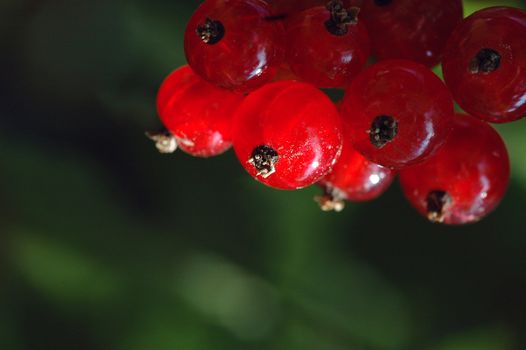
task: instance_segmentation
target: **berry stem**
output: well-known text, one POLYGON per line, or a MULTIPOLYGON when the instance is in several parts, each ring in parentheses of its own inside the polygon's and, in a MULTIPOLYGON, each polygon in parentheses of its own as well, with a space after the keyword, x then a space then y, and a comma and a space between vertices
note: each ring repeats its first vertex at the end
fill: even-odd
POLYGON ((357 7, 352 7, 346 10, 342 0, 331 0, 326 7, 330 14, 330 18, 325 22, 325 26, 328 31, 332 34, 338 36, 342 36, 348 33, 348 24, 354 24, 358 23, 358 15, 361 9, 357 7))

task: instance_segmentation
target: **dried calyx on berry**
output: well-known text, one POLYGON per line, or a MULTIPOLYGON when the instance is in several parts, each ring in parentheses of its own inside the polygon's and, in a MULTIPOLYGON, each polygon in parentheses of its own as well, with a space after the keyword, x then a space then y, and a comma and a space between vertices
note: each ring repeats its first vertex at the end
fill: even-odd
POLYGON ((167 131, 155 132, 148 132, 144 133, 149 139, 155 142, 156 147, 160 153, 167 154, 173 153, 178 149, 177 141, 174 135, 167 131))
POLYGON ((469 68, 471 73, 475 74, 480 73, 487 74, 495 71, 499 68, 501 60, 501 55, 496 50, 488 48, 482 48, 477 54, 470 62, 469 68))
POLYGON ((442 223, 444 220, 446 208, 451 204, 451 198, 447 192, 440 190, 433 190, 428 194, 426 199, 427 203, 427 217, 431 222, 438 223, 442 223))
POLYGON ((328 185, 324 185, 323 188, 324 192, 323 195, 315 197, 314 199, 319 205, 321 210, 327 212, 331 211, 340 212, 345 208, 345 196, 343 192, 337 188, 328 185))
POLYGON ((396 136, 398 132, 398 123, 393 117, 384 115, 380 115, 373 120, 370 130, 368 131, 371 143, 377 148, 382 148, 388 143, 392 141, 396 136))
POLYGON ((209 19, 211 18, 206 18, 205 23, 198 26, 196 30, 196 34, 200 37, 203 42, 209 45, 213 45, 218 43, 224 37, 225 33, 225 29, 223 25, 220 21, 209 19))
POLYGON ((325 22, 325 26, 328 31, 332 34, 338 36, 342 36, 348 33, 348 25, 358 23, 358 15, 361 9, 357 7, 351 7, 347 10, 345 7, 342 0, 331 0, 326 7, 330 13, 330 18, 325 22))
POLYGON ((248 162, 254 166, 258 172, 257 171, 257 176, 262 176, 263 178, 267 178, 275 172, 275 164, 279 161, 279 156, 277 152, 272 148, 268 146, 264 145, 260 145, 254 149, 248 162))

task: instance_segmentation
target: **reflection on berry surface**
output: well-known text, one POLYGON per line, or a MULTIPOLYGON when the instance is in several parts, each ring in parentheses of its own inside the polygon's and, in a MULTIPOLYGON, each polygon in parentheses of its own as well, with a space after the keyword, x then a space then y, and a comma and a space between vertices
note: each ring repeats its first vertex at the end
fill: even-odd
POLYGON ((454 127, 450 136, 447 141, 437 154, 424 163, 400 171, 400 179, 404 193, 414 207, 423 215, 435 222, 442 222, 446 224, 463 224, 478 221, 494 209, 504 196, 509 181, 510 169, 508 154, 504 143, 496 131, 489 125, 471 116, 458 114, 454 120, 454 127))

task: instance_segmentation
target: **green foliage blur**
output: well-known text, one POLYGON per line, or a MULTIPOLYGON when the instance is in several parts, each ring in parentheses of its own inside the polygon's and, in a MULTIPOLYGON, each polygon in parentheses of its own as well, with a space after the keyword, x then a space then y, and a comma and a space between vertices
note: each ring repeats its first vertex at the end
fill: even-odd
MULTIPOLYGON (((182 153, 167 156, 158 154, 142 132, 160 127, 154 108, 156 89, 169 71, 185 63, 182 47, 185 24, 198 2, 173 0, 0 0, 0 349, 217 350, 221 349, 324 350, 526 350, 526 232, 522 218, 526 201, 526 120, 499 127, 509 147, 513 170, 510 192, 496 212, 480 223, 464 227, 444 227, 427 223, 406 203, 396 183, 379 201, 348 206, 342 214, 321 213, 312 199, 319 191, 316 187, 294 192, 282 192, 263 187, 245 174, 231 151, 221 157, 205 160, 192 158, 182 153)), ((515 1, 465 1, 466 13, 494 4, 525 7, 525 2, 515 1)))

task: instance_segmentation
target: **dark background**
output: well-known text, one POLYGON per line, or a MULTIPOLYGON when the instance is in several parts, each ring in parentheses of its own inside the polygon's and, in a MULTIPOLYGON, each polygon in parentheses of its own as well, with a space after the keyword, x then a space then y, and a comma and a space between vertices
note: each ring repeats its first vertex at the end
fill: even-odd
MULTIPOLYGON (((526 349, 526 231, 524 224, 526 193, 526 120, 499 127, 509 147, 513 170, 510 190, 498 210, 480 223, 464 227, 447 227, 429 224, 406 203, 396 183, 379 201, 347 207, 343 214, 322 213, 311 199, 320 191, 315 187, 295 192, 282 192, 263 187, 245 174, 231 151, 220 157, 204 160, 181 154, 159 155, 142 132, 160 127, 155 111, 155 94, 160 82, 171 70, 185 63, 182 48, 184 27, 196 3, 171 0, 87 1, 73 0, 0 0, 0 349, 181 349, 188 350, 248 349, 495 350, 526 349)), ((524 8, 524 2, 466 2, 466 14, 490 4, 513 4, 524 8)))

